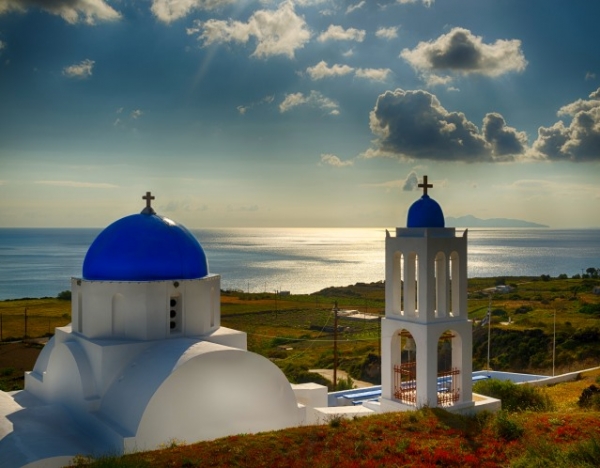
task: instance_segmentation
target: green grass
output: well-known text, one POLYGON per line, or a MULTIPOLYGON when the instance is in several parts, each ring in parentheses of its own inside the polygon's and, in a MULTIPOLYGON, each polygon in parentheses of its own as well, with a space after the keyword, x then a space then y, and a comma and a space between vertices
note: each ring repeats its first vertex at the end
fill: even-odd
MULTIPOLYGON (((539 277, 505 277, 501 278, 473 278, 468 281, 468 313, 471 320, 481 320, 487 313, 490 298, 481 291, 502 282, 516 288, 510 294, 492 294, 491 308, 499 314, 492 318, 492 352, 491 361, 493 369, 529 372, 550 372, 555 313, 556 317, 556 369, 565 371, 600 362, 600 342, 582 340, 585 331, 599 327, 598 314, 594 312, 600 301, 600 297, 590 292, 600 281, 588 279, 552 279, 543 282, 539 277), (592 313, 581 313, 585 309, 592 313)), ((230 291, 223 292, 221 298, 222 325, 247 332, 249 350, 265 355, 282 368, 289 364, 306 369, 333 366, 333 333, 322 328, 333 326, 333 307, 336 300, 340 309, 353 309, 379 315, 384 315, 384 284, 381 282, 326 289, 316 294, 281 296, 269 293, 250 294, 230 291)), ((2 338, 22 338, 24 330, 24 310, 28 315, 28 336, 33 337, 51 334, 56 326, 62 326, 70 322, 70 302, 49 298, 0 302, 0 313, 3 319, 2 338)), ((355 380, 365 371, 360 366, 368 354, 379 355, 380 323, 356 322, 340 318, 339 325, 347 330, 339 334, 339 362, 342 369, 350 372, 355 380)), ((474 325, 474 369, 484 368, 487 364, 487 330, 474 325)))

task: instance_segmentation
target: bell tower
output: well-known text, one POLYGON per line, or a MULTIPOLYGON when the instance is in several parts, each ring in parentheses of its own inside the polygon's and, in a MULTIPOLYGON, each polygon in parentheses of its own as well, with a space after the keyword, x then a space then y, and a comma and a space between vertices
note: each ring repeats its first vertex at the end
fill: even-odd
POLYGON ((406 228, 396 228, 395 237, 386 230, 386 277, 385 288, 386 308, 381 330, 382 380, 381 408, 390 410, 407 409, 424 406, 460 409, 472 406, 472 325, 467 316, 467 230, 458 236, 454 228, 446 228, 443 213, 439 204, 427 194, 428 189, 433 187, 424 176, 422 185, 423 195, 409 208, 406 228))

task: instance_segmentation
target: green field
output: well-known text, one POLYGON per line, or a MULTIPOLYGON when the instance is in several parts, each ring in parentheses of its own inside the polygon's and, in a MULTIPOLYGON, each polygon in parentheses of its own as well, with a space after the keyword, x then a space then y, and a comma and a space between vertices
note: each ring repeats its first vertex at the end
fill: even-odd
MULTIPOLYGON (((556 372, 579 369, 600 364, 600 296, 592 293, 593 287, 600 285, 599 279, 566 279, 531 277, 508 277, 504 278, 477 278, 469 280, 468 314, 474 322, 473 357, 475 370, 485 368, 487 364, 487 327, 478 325, 491 305, 492 319, 490 364, 493 369, 521 372, 551 373, 554 338, 554 324, 556 319, 556 345, 555 364, 556 372), (506 294, 494 293, 490 302, 487 289, 499 284, 509 285, 514 289, 506 294)), ((282 296, 223 291, 221 301, 222 325, 247 332, 249 349, 267 357, 283 369, 290 380, 297 382, 315 380, 315 375, 307 372, 311 368, 333 368, 333 307, 336 300, 340 309, 351 309, 382 316, 384 312, 384 283, 379 282, 338 288, 328 288, 316 294, 282 296)), ((70 323, 70 301, 47 298, 8 301, 0 302, 3 340, 22 339, 26 321, 28 338, 50 335, 55 327, 70 323)), ((341 317, 339 321, 338 347, 340 368, 349 372, 353 378, 378 383, 380 326, 378 321, 351 321, 341 317)))

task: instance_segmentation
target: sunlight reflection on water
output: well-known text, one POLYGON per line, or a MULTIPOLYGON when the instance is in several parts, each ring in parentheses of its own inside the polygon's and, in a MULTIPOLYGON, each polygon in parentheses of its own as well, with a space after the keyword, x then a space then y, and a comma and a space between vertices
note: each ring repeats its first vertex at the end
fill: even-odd
MULTIPOLYGON (((286 290, 296 293, 311 293, 329 286, 343 286, 360 282, 374 282, 383 280, 385 272, 385 229, 333 228, 249 229, 207 230, 195 231, 208 255, 211 270, 222 274, 222 288, 248 290, 252 292, 286 290)), ((600 230, 551 230, 490 229, 486 230, 469 230, 468 259, 469 277, 537 275, 544 274, 556 276, 564 272, 570 276, 590 266, 600 265, 600 230)))
MULTIPOLYGON (((329 286, 343 286, 361 282, 383 281, 385 270, 385 228, 240 228, 236 229, 205 229, 193 231, 204 248, 208 258, 210 271, 221 275, 223 289, 238 289, 256 292, 280 290, 289 290, 294 293, 313 293, 329 286)), ((589 267, 600 268, 600 230, 496 229, 470 229, 468 233, 468 271, 470 277, 503 276, 538 276, 545 273, 554 276, 565 273, 571 276, 589 267)), ((80 277, 83 260, 89 246, 100 230, 94 229, 0 229, 0 299, 53 296, 70 287, 70 277, 80 277)))

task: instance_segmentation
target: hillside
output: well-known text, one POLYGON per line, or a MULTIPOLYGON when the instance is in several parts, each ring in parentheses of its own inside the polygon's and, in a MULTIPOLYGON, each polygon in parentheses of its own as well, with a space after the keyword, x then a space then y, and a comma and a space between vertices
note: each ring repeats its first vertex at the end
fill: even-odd
MULTIPOLYGON (((598 278, 567 278, 565 274, 558 278, 542 275, 534 277, 471 278, 468 285, 468 314, 474 322, 473 345, 474 370, 487 368, 487 327, 479 325, 491 305, 492 315, 490 365, 494 370, 536 373, 551 375, 553 363, 552 345, 556 344, 554 363, 556 373, 592 367, 600 361, 600 296, 592 293, 593 288, 600 285, 598 278), (499 284, 513 288, 507 292, 489 291, 499 284), (554 341, 554 320, 556 316, 556 341, 554 341)), ((311 295, 277 296, 273 294, 248 294, 237 291, 223 291, 221 299, 222 325, 247 332, 249 349, 269 358, 282 369, 290 381, 297 383, 312 381, 333 385, 309 369, 333 368, 333 305, 336 300, 341 310, 355 310, 376 316, 384 315, 384 282, 354 284, 346 287, 328 288, 311 295)), ((340 368, 356 379, 379 384, 379 355, 380 325, 378 321, 355 320, 340 316, 340 330, 338 342, 340 368)), ((48 298, 0 302, 3 338, 21 339, 26 323, 28 337, 49 336, 55 327, 69 323, 70 301, 48 298)), ((11 363, 3 344, 0 348, 0 390, 16 390, 22 387, 22 366, 11 363)), ((35 350, 26 349, 29 354, 35 354, 35 350)))
MULTIPOLYGON (((302 427, 253 435, 232 436, 208 442, 186 445, 181 441, 174 441, 162 450, 97 460, 91 467, 172 467, 176 468, 207 467, 371 467, 394 466, 429 467, 435 466, 458 467, 498 467, 503 466, 526 467, 591 467, 600 465, 600 420, 598 411, 582 411, 576 404, 582 390, 600 379, 600 371, 584 373, 582 380, 554 386, 540 392, 551 399, 555 411, 488 414, 475 417, 461 417, 442 410, 424 408, 414 412, 385 414, 352 420, 332 419, 328 425, 302 427)), ((81 458, 77 466, 87 466, 88 460, 81 458)))
MULTIPOLYGON (((600 373, 594 372, 577 381, 543 390, 553 401, 552 410, 466 418, 450 415, 444 411, 423 409, 409 414, 389 414, 349 421, 334 419, 326 426, 304 427, 271 433, 238 436, 186 446, 183 441, 173 441, 165 450, 97 461, 95 466, 391 466, 600 466, 600 420, 598 412, 582 409, 576 404, 584 389, 600 383, 600 373)), ((600 283, 597 278, 542 277, 473 278, 469 280, 468 316, 474 321, 474 369, 487 366, 487 327, 479 324, 490 306, 492 314, 490 364, 493 369, 552 374, 552 348, 556 344, 555 373, 595 366, 600 360, 600 297, 591 290, 600 283), (495 290, 498 285, 511 286, 504 290, 495 290), (556 342, 553 334, 556 320, 556 342)), ((223 325, 248 332, 249 349, 269 358, 280 367, 292 382, 317 381, 334 386, 308 369, 333 367, 333 305, 336 300, 341 309, 361 311, 378 317, 384 313, 384 282, 370 283, 360 283, 342 288, 329 288, 312 295, 277 296, 272 294, 247 294, 237 291, 223 291, 221 304, 223 325)), ((351 320, 343 315, 339 322, 339 366, 355 378, 376 383, 379 379, 379 321, 351 320)), ((53 328, 68 323, 69 301, 47 298, 0 302, 3 337, 47 336, 53 328)), ((40 347, 16 343, 0 345, 0 388, 7 391, 22 388, 22 372, 34 359, 40 347)), ((353 385, 350 380, 340 386, 353 385)))

